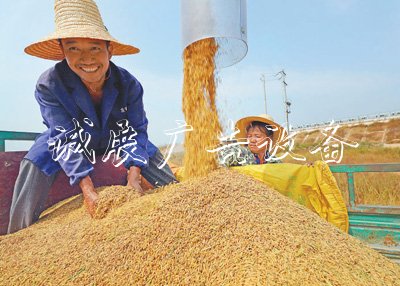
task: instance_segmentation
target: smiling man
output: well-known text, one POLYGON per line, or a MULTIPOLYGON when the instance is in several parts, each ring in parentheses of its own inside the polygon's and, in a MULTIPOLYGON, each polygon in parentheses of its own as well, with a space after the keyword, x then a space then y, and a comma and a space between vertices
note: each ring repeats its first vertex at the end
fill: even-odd
POLYGON ((81 79, 90 92, 97 94, 100 93, 104 84, 106 76, 106 72, 108 71, 112 54, 113 48, 109 43, 103 40, 98 40, 83 38, 72 38, 68 39, 61 39, 61 43, 63 52, 67 61, 68 65, 81 79))
POLYGON ((45 59, 61 61, 42 74, 37 83, 35 94, 47 130, 39 136, 21 163, 20 170, 14 189, 8 232, 11 233, 28 226, 37 221, 44 207, 49 190, 58 172, 63 171, 70 179, 71 185, 79 184, 84 197, 84 203, 92 216, 98 196, 90 176, 95 167, 95 154, 107 159, 114 155, 113 163, 116 167, 123 163, 127 170, 127 185, 135 188, 139 193, 143 193, 141 182, 142 176, 156 188, 177 181, 166 163, 162 169, 157 167, 164 161, 159 150, 148 140, 147 131, 148 122, 143 105, 143 88, 137 79, 124 69, 113 64, 110 60, 113 55, 125 55, 140 52, 136 47, 120 43, 110 35, 104 25, 96 4, 91 0, 55 0, 56 31, 44 40, 30 45, 25 49, 25 53, 45 59))

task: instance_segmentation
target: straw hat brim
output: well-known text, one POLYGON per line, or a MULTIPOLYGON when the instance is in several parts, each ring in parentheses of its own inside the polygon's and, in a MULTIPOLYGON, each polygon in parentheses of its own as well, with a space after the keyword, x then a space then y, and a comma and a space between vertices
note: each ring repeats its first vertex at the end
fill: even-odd
POLYGON ((241 139, 243 140, 248 137, 247 136, 246 132, 246 128, 251 122, 255 121, 259 121, 278 128, 277 130, 273 132, 273 146, 280 138, 282 133, 283 134, 287 134, 285 128, 280 125, 272 120, 265 118, 267 117, 255 116, 249 116, 240 119, 236 122, 236 126, 240 131, 236 136, 237 139, 241 139))
POLYGON ((133 46, 121 43, 115 39, 109 34, 105 32, 101 31, 97 31, 97 33, 91 29, 86 32, 80 30, 78 34, 76 30, 70 30, 72 31, 65 30, 61 32, 56 32, 45 38, 26 47, 24 50, 27 54, 41 58, 45 59, 54 60, 63 60, 65 57, 59 44, 58 39, 75 38, 88 38, 109 41, 113 48, 113 55, 122 55, 135 54, 141 51, 133 46))

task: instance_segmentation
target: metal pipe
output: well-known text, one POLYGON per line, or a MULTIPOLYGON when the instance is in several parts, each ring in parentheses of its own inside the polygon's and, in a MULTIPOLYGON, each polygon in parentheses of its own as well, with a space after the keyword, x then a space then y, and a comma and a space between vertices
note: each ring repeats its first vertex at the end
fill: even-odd
POLYGON ((268 114, 267 109, 267 104, 266 89, 266 79, 264 74, 262 74, 260 79, 263 83, 264 98, 265 108, 265 114, 268 114))
POLYGON ((246 0, 181 0, 182 37, 182 44, 183 50, 192 43, 203 39, 212 37, 217 41, 218 47, 218 51, 215 60, 216 68, 222 68, 232 65, 240 61, 247 54, 247 29, 246 0))

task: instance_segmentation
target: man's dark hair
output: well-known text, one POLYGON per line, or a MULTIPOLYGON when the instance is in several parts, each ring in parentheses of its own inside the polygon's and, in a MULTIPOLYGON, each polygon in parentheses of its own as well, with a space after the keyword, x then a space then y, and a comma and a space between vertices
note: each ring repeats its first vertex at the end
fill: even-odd
POLYGON ((246 134, 252 128, 257 127, 269 137, 272 138, 274 133, 273 131, 275 128, 275 126, 272 126, 263 122, 259 121, 252 121, 246 128, 246 134))

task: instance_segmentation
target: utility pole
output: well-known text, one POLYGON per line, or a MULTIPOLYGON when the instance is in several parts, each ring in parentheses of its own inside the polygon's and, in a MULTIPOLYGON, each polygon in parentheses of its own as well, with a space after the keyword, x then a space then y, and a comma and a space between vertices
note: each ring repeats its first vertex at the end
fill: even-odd
POLYGON ((263 83, 264 98, 265 108, 265 114, 269 114, 267 112, 267 106, 266 91, 266 81, 264 73, 263 75, 262 73, 260 79, 263 83))
POLYGON ((288 101, 287 96, 286 88, 287 84, 285 80, 286 76, 286 73, 282 70, 276 74, 276 76, 278 75, 281 77, 278 79, 282 81, 282 85, 284 100, 284 106, 285 112, 286 126, 288 134, 290 133, 289 126, 289 117, 291 102, 288 101))

